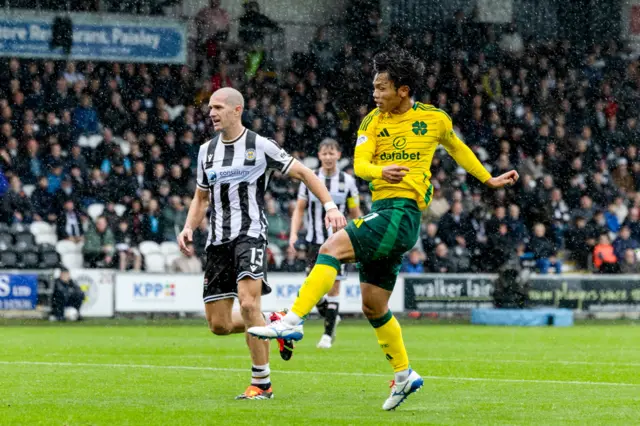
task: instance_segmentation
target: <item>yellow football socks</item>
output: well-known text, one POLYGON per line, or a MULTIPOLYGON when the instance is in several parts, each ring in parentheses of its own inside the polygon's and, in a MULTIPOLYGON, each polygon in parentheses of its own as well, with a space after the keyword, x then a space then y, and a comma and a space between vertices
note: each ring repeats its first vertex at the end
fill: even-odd
POLYGON ((324 254, 319 254, 315 265, 303 284, 293 305, 291 311, 299 317, 304 318, 313 308, 322 297, 332 288, 340 268, 340 262, 335 257, 324 254))
POLYGON ((390 310, 382 317, 377 319, 369 320, 374 329, 377 336, 378 342, 385 355, 395 372, 403 371, 409 369, 409 361, 405 346, 403 341, 401 328, 399 323, 390 310))

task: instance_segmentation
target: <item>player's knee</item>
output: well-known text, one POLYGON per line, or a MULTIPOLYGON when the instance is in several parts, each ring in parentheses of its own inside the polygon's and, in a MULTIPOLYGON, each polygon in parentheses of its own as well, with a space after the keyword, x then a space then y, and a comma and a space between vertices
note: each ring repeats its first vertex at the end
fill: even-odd
POLYGON ((365 316, 369 319, 374 319, 378 316, 378 312, 375 308, 364 303, 363 303, 362 307, 362 311, 365 316))
POLYGON ((247 298, 243 298, 240 302, 240 308, 243 315, 243 316, 254 313, 259 310, 259 306, 258 299, 251 297, 245 297, 247 298))
POLYGON ((336 258, 338 245, 336 244, 335 239, 331 237, 326 241, 322 244, 319 250, 319 254, 323 254, 328 255, 335 257, 336 258))
POLYGON ((231 327, 230 327, 225 324, 209 323, 209 327, 212 333, 220 336, 227 335, 231 334, 231 327))

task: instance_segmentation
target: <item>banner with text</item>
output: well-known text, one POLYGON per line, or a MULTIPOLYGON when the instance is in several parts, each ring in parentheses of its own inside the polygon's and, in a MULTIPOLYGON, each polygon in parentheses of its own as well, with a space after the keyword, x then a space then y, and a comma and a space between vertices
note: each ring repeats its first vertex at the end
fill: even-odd
MULTIPOLYGON (((292 305, 307 275, 299 273, 269 273, 267 278, 273 292, 262 297, 262 311, 276 311, 288 308, 292 305)), ((348 273, 347 279, 341 282, 339 308, 342 313, 362 313, 362 300, 358 273, 348 273)), ((404 308, 404 304, 403 285, 402 280, 398 280, 396 287, 389 301, 389 306, 392 311, 397 312, 402 312, 404 308)))
MULTIPOLYGON (((186 62, 187 37, 185 25, 179 21, 162 18, 149 18, 139 19, 114 15, 70 14, 73 25, 73 43, 70 58, 76 60, 172 63, 182 63, 186 62)), ((33 14, 25 11, 18 13, 5 13, 0 18, 0 56, 33 57, 62 59, 66 57, 59 48, 51 50, 49 44, 51 39, 53 21, 56 15, 48 13, 33 14)))
MULTIPOLYGON (((535 276, 530 279, 528 295, 531 307, 550 307, 567 308, 585 312, 597 313, 602 312, 607 313, 640 312, 640 276, 566 275, 564 276, 535 276)), ((475 308, 493 308, 493 296, 495 275, 464 275, 460 274, 438 275, 404 275, 405 309, 410 310, 440 312, 444 311, 457 312, 469 312, 475 308)))
POLYGON ((445 275, 403 275, 404 279, 405 310, 468 312, 476 308, 489 308, 493 306, 493 281, 495 277, 491 275, 479 275, 449 274, 445 275))
POLYGON ((93 269, 70 269, 71 278, 78 284, 85 294, 85 299, 81 308, 81 314, 86 317, 112 317, 114 314, 114 299, 115 271, 111 270, 93 269))
POLYGON ((116 287, 115 308, 117 312, 171 312, 204 313, 204 305, 202 300, 203 278, 202 274, 177 274, 173 275, 163 274, 131 273, 117 273, 116 278, 116 287))
MULTIPOLYGON (((115 277, 115 312, 167 312, 204 313, 204 305, 202 300, 203 284, 203 276, 199 274, 177 274, 117 273, 115 277)), ((263 312, 278 311, 291 306, 306 276, 302 274, 288 273, 270 273, 267 278, 272 290, 270 294, 262 296, 261 305, 263 312)), ((354 273, 342 282, 340 294, 340 311, 344 313, 360 313, 362 301, 358 276, 354 273)), ((396 288, 389 302, 390 310, 397 312, 402 312, 404 308, 404 293, 402 280, 398 280, 396 288)), ((237 302, 234 309, 239 309, 237 302)))
POLYGON ((0 310, 32 310, 36 308, 38 293, 38 284, 37 275, 33 274, 0 274, 0 310))

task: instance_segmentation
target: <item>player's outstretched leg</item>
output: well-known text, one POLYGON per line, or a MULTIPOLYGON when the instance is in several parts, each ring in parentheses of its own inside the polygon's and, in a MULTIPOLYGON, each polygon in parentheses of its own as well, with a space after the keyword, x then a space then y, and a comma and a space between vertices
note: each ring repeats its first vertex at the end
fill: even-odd
POLYGON ((332 287, 340 270, 341 261, 351 261, 354 257, 353 248, 346 231, 342 230, 332 236, 322 245, 316 264, 302 286, 292 307, 283 320, 274 322, 267 326, 261 327, 252 327, 247 330, 250 335, 265 339, 275 339, 280 338, 300 341, 303 337, 303 320, 317 303, 332 287))
POLYGON ((423 379, 414 371, 410 367, 407 352, 403 340, 400 324, 388 308, 388 302, 391 292, 382 288, 370 284, 362 283, 363 311, 375 331, 379 345, 385 354, 394 371, 395 375, 390 395, 383 405, 383 410, 394 410, 411 394, 419 390, 423 385, 423 379))

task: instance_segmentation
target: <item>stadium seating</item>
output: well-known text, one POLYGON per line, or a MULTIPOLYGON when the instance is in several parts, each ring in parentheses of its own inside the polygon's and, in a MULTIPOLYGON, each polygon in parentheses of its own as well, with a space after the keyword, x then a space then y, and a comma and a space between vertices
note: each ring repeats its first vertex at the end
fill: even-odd
POLYGON ((163 255, 167 256, 168 255, 177 254, 181 253, 178 245, 176 242, 168 241, 167 241, 160 244, 160 250, 163 255))
POLYGON ((2 250, 0 253, 0 267, 6 269, 14 269, 18 267, 18 256, 15 252, 7 250, 2 250))
POLYGON ((82 254, 82 245, 73 242, 68 240, 61 240, 56 243, 56 250, 60 257, 61 264, 69 269, 74 268, 82 268, 84 263, 84 258, 82 254))
POLYGON ((164 256, 165 261, 164 259, 166 270, 170 270, 172 265, 175 260, 181 257, 181 253, 170 253, 165 255, 164 256))
POLYGON ((27 251, 20 253, 18 264, 19 268, 28 269, 36 269, 40 267, 40 259, 38 255, 35 251, 27 251))
POLYGON ((89 205, 87 209, 87 213, 91 219, 95 222, 98 217, 104 212, 104 208, 105 208, 104 204, 96 203, 89 205))
POLYGON ((5 249, 13 245, 14 240, 12 235, 10 233, 6 232, 0 232, 0 249, 5 249))
POLYGON ((44 244, 51 244, 55 245, 58 240, 56 230, 53 225, 51 225, 45 222, 35 222, 31 224, 30 229, 31 233, 34 235, 36 243, 39 245, 44 244))
POLYGON ((147 272, 165 272, 165 257, 162 253, 158 252, 152 252, 144 256, 144 267, 147 272))
POLYGON ((125 213, 127 209, 126 206, 125 206, 121 204, 116 204, 114 207, 114 209, 116 213, 119 217, 122 217, 124 213, 125 213))
POLYGON ((26 230, 25 231, 21 231, 16 233, 14 236, 15 240, 15 244, 18 245, 20 244, 31 247, 35 247, 36 245, 36 241, 34 235, 30 232, 26 230))
POLYGON ((31 197, 31 195, 34 191, 36 189, 35 185, 24 185, 23 188, 24 193, 29 197, 31 197))
POLYGON ((156 242, 150 241, 144 241, 140 243, 138 247, 140 252, 143 256, 146 256, 150 254, 162 254, 162 252, 160 246, 156 242))
POLYGON ((44 243, 39 245, 39 250, 41 266, 43 268, 54 268, 60 266, 60 257, 56 250, 55 246, 51 244, 44 243))

